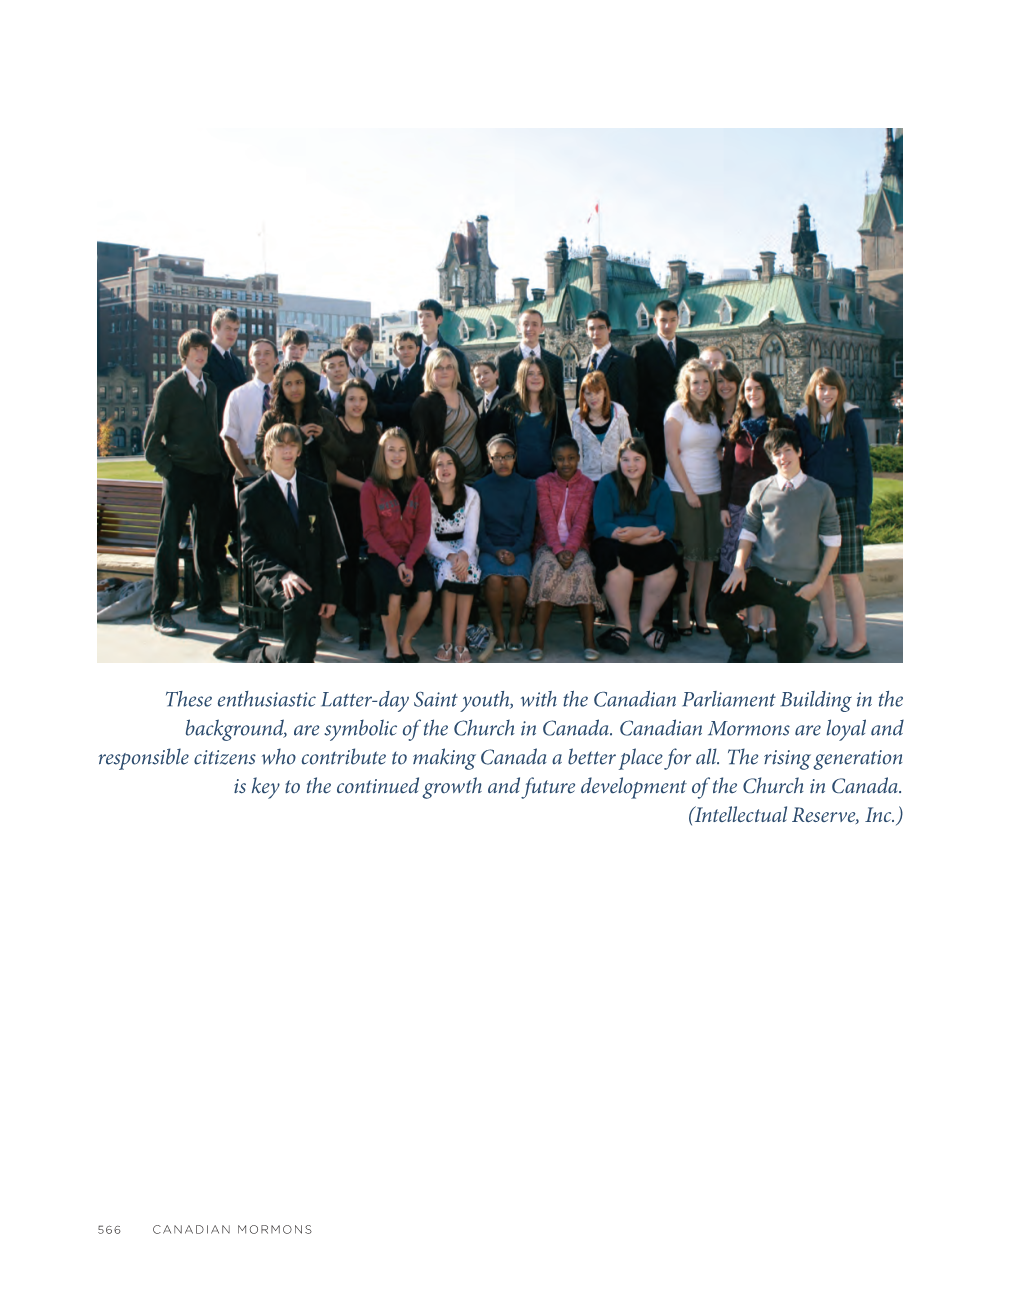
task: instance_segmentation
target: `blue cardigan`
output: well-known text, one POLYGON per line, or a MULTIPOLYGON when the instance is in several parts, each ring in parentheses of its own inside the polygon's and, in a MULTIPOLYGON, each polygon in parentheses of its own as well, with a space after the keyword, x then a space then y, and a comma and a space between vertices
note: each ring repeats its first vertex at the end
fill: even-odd
POLYGON ((614 474, 607 474, 598 481, 593 502, 593 518, 596 537, 610 538, 615 528, 628 526, 641 527, 655 526, 669 537, 673 535, 675 524, 675 515, 672 495, 666 483, 658 478, 654 478, 648 505, 643 513, 624 513, 620 507, 618 486, 614 474))
POLYGON ((803 467, 806 474, 829 485, 837 499, 849 498, 854 500, 857 525, 870 525, 873 482, 869 445, 863 417, 856 406, 844 405, 845 419, 844 436, 836 438, 826 437, 824 442, 813 432, 805 409, 799 410, 794 419, 804 452, 803 467))

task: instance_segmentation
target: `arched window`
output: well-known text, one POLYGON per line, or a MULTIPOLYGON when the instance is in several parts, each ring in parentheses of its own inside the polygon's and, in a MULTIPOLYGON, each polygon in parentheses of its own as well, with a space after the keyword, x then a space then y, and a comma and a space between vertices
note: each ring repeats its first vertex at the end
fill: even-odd
POLYGON ((770 335, 763 344, 759 353, 763 371, 769 376, 783 376, 785 372, 785 354, 783 346, 779 338, 774 335, 770 335))
POLYGON ((838 307, 838 319, 842 322, 848 322, 849 318, 849 299, 845 296, 839 300, 838 307))
POLYGON ((462 343, 469 342, 471 330, 466 320, 462 319, 460 322, 458 329, 458 334, 462 343))
POLYGON ((898 380, 903 380, 903 362, 901 353, 895 352, 892 356, 892 369, 894 378, 898 380))
POLYGON ((113 438, 113 443, 115 448, 119 450, 124 450, 126 445, 126 436, 123 428, 118 428, 114 431, 113 438))
POLYGON ((809 360, 812 371, 820 367, 821 355, 821 347, 819 339, 815 338, 811 340, 809 348, 809 360))
POLYGON ((721 325, 730 325, 733 321, 733 309, 728 299, 723 298, 718 307, 718 316, 721 325))
POLYGON ((857 351, 857 370, 858 376, 864 376, 864 364, 865 366, 864 350, 862 346, 858 346, 857 351))
POLYGON ((693 313, 690 308, 687 302, 682 301, 679 312, 679 326, 685 328, 690 327, 693 313))
POLYGON ((576 381, 577 368, 577 356, 572 346, 567 346, 563 351, 561 356, 563 364, 564 381, 572 383, 576 381))
POLYGON ((857 393, 855 381, 851 381, 849 385, 848 396, 851 401, 857 401, 857 393))
POLYGON ((486 335, 489 340, 495 339, 498 335, 498 329, 494 320, 491 316, 486 325, 486 335))
POLYGON ((575 328, 575 320, 569 302, 565 307, 563 313, 561 326, 563 331, 568 334, 573 332, 575 328))
POLYGON ((643 302, 638 308, 636 314, 636 320, 639 330, 646 330, 649 326, 650 316, 643 302))
POLYGON ((130 449, 132 454, 139 454, 142 450, 142 430, 137 427, 132 427, 130 435, 130 449))

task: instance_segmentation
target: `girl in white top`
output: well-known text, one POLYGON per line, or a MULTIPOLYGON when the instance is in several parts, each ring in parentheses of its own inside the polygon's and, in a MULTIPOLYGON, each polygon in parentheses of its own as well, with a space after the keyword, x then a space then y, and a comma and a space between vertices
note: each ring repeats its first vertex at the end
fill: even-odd
POLYGON ((480 500, 476 491, 464 483, 464 467, 457 453, 446 446, 433 451, 431 459, 432 528, 426 549, 433 568, 435 584, 440 596, 443 640, 434 658, 441 662, 472 663, 466 636, 472 605, 480 584, 477 540, 480 516, 480 500))
POLYGON ((611 401, 607 379, 603 373, 595 371, 584 377, 581 385, 578 405, 571 416, 571 435, 579 447, 581 456, 580 472, 595 482, 616 470, 621 442, 632 435, 626 410, 622 406, 611 401))
POLYGON ((687 637, 694 631, 708 635, 707 606, 713 563, 718 559, 723 533, 720 515, 721 476, 718 450, 722 433, 717 419, 718 401, 713 371, 703 361, 690 359, 681 369, 676 389, 677 399, 665 412, 664 430, 667 465, 665 480, 673 494, 676 519, 675 539, 681 544, 687 576, 687 587, 680 597, 680 634, 687 637), (693 594, 696 624, 691 625, 691 599, 693 594))

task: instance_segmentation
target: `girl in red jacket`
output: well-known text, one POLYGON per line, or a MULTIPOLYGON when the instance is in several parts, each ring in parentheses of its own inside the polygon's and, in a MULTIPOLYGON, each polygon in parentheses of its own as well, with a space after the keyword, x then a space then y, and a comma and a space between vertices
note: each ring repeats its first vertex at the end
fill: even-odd
POLYGON ((370 479, 365 482, 359 495, 363 532, 369 550, 368 567, 386 641, 383 661, 411 663, 421 660, 413 648, 413 638, 428 614, 433 594, 432 569, 424 553, 431 533, 431 498, 425 482, 418 475, 410 442, 404 431, 393 427, 381 435, 370 479), (402 600, 411 593, 416 596, 409 608, 403 635, 398 637, 402 600))
POLYGON ((528 658, 537 661, 544 657, 544 636, 554 605, 576 608, 582 624, 584 659, 593 661, 600 657, 594 641, 594 612, 604 610, 605 604, 596 586, 594 567, 588 552, 588 534, 590 530, 595 483, 579 471, 580 453, 577 443, 568 435, 556 440, 552 448, 553 471, 538 478, 536 483, 538 523, 536 527, 535 556, 527 604, 536 608, 534 643, 528 658))

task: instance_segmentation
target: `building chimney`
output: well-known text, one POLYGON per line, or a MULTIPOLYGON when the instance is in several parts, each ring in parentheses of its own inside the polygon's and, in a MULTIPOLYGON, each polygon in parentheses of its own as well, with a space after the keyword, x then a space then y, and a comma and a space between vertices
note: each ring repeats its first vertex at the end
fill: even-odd
POLYGON ((668 294, 670 299, 679 302, 686 285, 687 275, 687 264, 685 260, 677 259, 668 262, 669 275, 668 294))
POLYGON ((534 287, 533 286, 531 295, 534 302, 541 302, 545 300, 546 292, 544 288, 534 287))
POLYGON ((527 299, 527 293, 529 280, 526 278, 515 278, 512 280, 513 288, 513 302, 512 311, 515 315, 520 313, 524 307, 527 299))
POLYGON ((562 260, 558 251, 554 250, 546 253, 545 260, 547 271, 547 281, 546 292, 549 297, 555 296, 559 289, 562 275, 562 260))
POLYGON ((775 265, 776 253, 772 251, 762 251, 760 254, 762 266, 761 282, 770 283, 775 273, 775 265))
POLYGON ((704 278, 704 272, 692 272, 686 277, 691 287, 696 287, 702 286, 704 278))
POLYGON ((608 251, 603 245, 593 245, 590 250, 592 266, 592 286, 591 293, 595 309, 608 311, 608 288, 607 265, 608 251))
POLYGON ((831 316, 829 302, 828 267, 827 258, 824 254, 816 253, 812 259, 813 285, 813 304, 815 313, 822 325, 828 325, 831 321, 831 316))
POLYGON ((868 268, 864 265, 860 265, 855 268, 855 283, 857 316, 862 328, 870 327, 868 268))
POLYGON ((459 283, 451 286, 451 305, 453 309, 459 311, 463 305, 463 289, 459 283))

